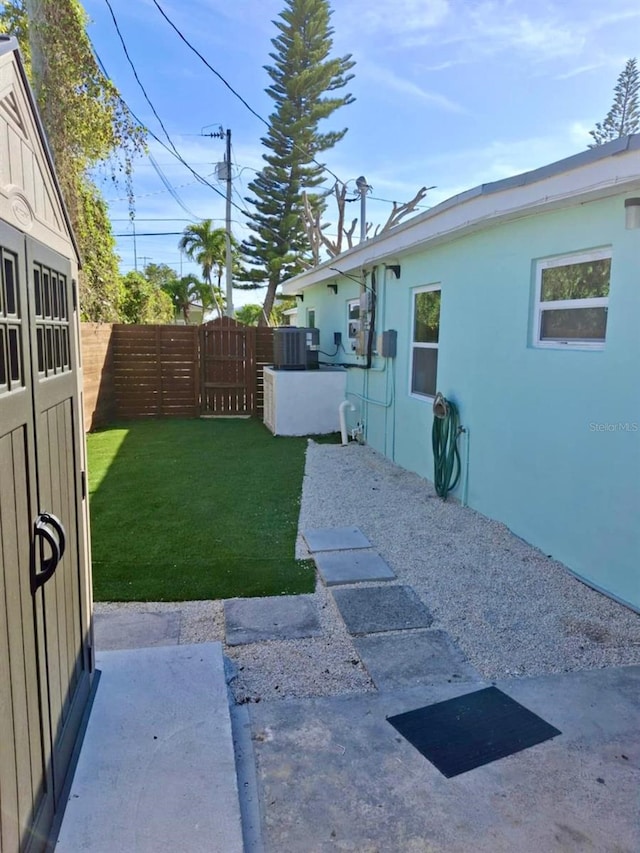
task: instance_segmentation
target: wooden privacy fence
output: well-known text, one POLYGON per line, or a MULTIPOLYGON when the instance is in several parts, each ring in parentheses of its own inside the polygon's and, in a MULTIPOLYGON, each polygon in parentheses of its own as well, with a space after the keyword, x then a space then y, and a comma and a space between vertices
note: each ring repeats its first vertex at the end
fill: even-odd
POLYGON ((81 344, 83 379, 83 401, 85 428, 89 430, 111 423, 115 416, 115 403, 113 377, 113 328, 111 324, 83 323, 81 327, 81 344))
POLYGON ((117 324, 97 327, 89 324, 82 325, 85 415, 85 426, 89 429, 113 419, 129 419, 175 416, 179 417, 263 415, 263 366, 273 361, 273 329, 248 327, 228 318, 222 318, 202 326, 144 326, 117 324))
POLYGON ((197 326, 135 326, 118 324, 113 326, 113 343, 115 407, 118 418, 126 419, 173 416, 180 417, 195 417, 199 416, 198 341, 197 326))

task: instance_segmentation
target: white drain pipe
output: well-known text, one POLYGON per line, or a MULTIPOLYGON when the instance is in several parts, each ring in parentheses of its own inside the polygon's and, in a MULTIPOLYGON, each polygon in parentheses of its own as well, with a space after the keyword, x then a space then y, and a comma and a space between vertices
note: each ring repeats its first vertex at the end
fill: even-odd
POLYGON ((346 410, 348 407, 351 411, 355 411, 355 406, 350 401, 345 399, 339 404, 339 419, 341 438, 341 444, 345 447, 348 443, 348 434, 346 424, 346 410))

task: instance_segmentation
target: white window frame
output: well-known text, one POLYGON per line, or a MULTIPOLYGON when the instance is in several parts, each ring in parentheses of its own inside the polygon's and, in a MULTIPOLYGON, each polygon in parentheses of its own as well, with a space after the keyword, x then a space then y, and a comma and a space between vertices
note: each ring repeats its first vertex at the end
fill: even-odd
POLYGON ((316 320, 316 311, 315 307, 307 307, 305 313, 305 318, 306 328, 316 328, 315 324, 316 320), (310 315, 312 315, 313 326, 310 325, 310 315))
POLYGON ((578 339, 556 340, 552 341, 541 339, 541 332, 543 312, 553 310, 587 308, 603 308, 608 309, 609 297, 589 298, 567 300, 541 301, 542 277, 542 272, 546 269, 612 258, 612 252, 611 248, 570 254, 539 260, 536 264, 533 346, 537 348, 556 349, 603 350, 607 340, 584 340, 578 339))
MULTIPOLYGON (((414 288, 411 291, 411 323, 410 328, 411 332, 410 341, 409 372, 409 396, 422 401, 431 402, 435 399, 435 395, 424 394, 413 391, 413 353, 415 348, 430 349, 434 349, 439 350, 440 324, 440 317, 439 321, 438 343, 414 342, 416 297, 420 293, 437 291, 442 292, 442 287, 440 283, 437 283, 414 288)), ((436 382, 437 380, 437 368, 436 370, 436 382)), ((442 306, 442 296, 441 298, 441 308, 442 306)))

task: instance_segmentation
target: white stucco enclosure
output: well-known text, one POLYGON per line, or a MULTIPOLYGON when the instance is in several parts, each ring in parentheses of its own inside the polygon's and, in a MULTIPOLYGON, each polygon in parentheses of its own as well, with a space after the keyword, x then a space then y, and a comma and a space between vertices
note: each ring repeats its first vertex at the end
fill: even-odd
POLYGON ((274 435, 303 435, 324 434, 339 431, 339 405, 344 400, 346 383, 346 370, 342 368, 321 368, 317 370, 276 370, 268 366, 264 370, 264 423, 274 435))

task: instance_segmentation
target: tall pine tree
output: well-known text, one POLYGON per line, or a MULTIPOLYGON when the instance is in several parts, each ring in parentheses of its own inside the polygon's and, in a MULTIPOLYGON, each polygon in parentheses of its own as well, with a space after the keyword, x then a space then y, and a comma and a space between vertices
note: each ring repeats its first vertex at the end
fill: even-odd
MULTIPOLYGON (((269 151, 262 156, 266 164, 248 187, 253 196, 246 199, 254 208, 249 224, 253 232, 242 246, 243 257, 252 267, 246 278, 255 286, 267 286, 262 317, 270 317, 277 288, 280 283, 308 266, 308 246, 303 217, 303 190, 311 190, 324 181, 324 169, 315 159, 333 146, 346 134, 346 129, 321 133, 318 128, 321 121, 328 118, 340 107, 353 102, 351 94, 336 95, 354 76, 348 73, 355 64, 349 55, 331 59, 333 29, 330 25, 331 10, 328 0, 286 0, 286 7, 274 23, 280 34, 272 40, 275 51, 269 55, 275 64, 265 67, 273 83, 265 90, 275 103, 267 134, 261 141, 269 151)), ((317 195, 314 203, 321 204, 317 195)))
POLYGON ((628 60, 618 79, 614 92, 614 102, 606 117, 602 123, 597 123, 594 130, 589 132, 595 141, 587 147, 593 148, 615 139, 635 132, 640 129, 640 114, 638 100, 638 95, 640 88, 640 81, 636 59, 634 58, 628 60))

